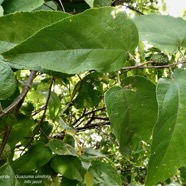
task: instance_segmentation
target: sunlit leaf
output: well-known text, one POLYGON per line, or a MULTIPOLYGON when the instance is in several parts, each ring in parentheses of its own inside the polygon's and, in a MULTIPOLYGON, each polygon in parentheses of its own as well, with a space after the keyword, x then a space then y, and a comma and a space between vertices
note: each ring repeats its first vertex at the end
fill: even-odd
POLYGON ((65 177, 71 179, 76 179, 74 180, 82 181, 82 169, 81 160, 80 162, 79 158, 72 156, 62 156, 56 155, 58 156, 54 156, 51 161, 51 167, 58 173, 59 173, 65 177))
POLYGON ((86 185, 87 186, 93 186, 94 184, 94 179, 93 175, 88 172, 86 172, 86 174, 84 176, 84 181, 86 185))
POLYGON ((44 165, 51 159, 52 155, 52 153, 48 147, 43 143, 37 143, 37 144, 33 146, 19 158, 15 160, 12 164, 12 166, 15 172, 18 173, 25 173, 30 172, 34 169, 36 169, 44 165))
POLYGON ((100 152, 100 151, 89 148, 85 148, 84 151, 83 156, 82 154, 83 159, 88 159, 89 160, 93 159, 102 158, 106 156, 100 152))
POLYGON ((54 139, 55 140, 50 140, 48 144, 50 148, 52 151, 53 152, 58 155, 68 155, 77 156, 75 149, 70 145, 66 143, 64 143, 64 142, 60 140, 54 139))
POLYGON ((182 47, 186 48, 186 22, 184 19, 180 18, 175 18, 170 16, 156 15, 146 15, 142 16, 139 16, 134 19, 134 21, 139 31, 140 40, 149 42, 154 46, 159 48, 162 50, 167 51, 171 53, 177 52, 180 47, 182 47))
POLYGON ((4 12, 4 10, 2 6, 0 4, 0 16, 3 16, 4 12))
POLYGON ((85 0, 86 3, 91 7, 93 7, 94 0, 85 0))

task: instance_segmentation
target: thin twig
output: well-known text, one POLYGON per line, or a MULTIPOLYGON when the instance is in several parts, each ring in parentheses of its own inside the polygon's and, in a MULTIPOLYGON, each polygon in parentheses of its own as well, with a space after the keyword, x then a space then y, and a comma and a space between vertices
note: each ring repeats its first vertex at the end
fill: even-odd
MULTIPOLYGON (((49 102, 52 90, 52 86, 54 81, 54 77, 53 77, 50 84, 47 97, 45 104, 43 107, 45 109, 43 109, 44 111, 42 116, 38 124, 40 126, 41 126, 45 118, 47 109, 48 107, 49 102)), ((48 138, 48 136, 46 136, 46 135, 41 128, 42 127, 38 127, 38 128, 34 133, 34 134, 29 141, 23 150, 21 154, 24 152, 27 147, 31 144, 34 139, 35 135, 38 133, 39 129, 45 136, 46 137, 48 138)))
POLYGON ((106 122, 102 123, 96 123, 89 125, 81 127, 76 128, 77 133, 78 132, 83 130, 87 130, 88 128, 88 130, 93 128, 98 127, 105 125, 110 125, 110 122, 106 122))
MULTIPOLYGON (((16 115, 17 115, 26 95, 27 95, 28 92, 34 79, 36 75, 36 71, 31 71, 26 83, 25 84, 21 93, 16 99, 13 103, 0 113, 0 117, 1 117, 5 115, 11 111, 13 111, 13 114, 16 115)), ((6 128, 2 142, 0 148, 0 157, 2 154, 6 144, 11 131, 12 127, 7 127, 9 128, 6 128)))
POLYGON ((180 53, 184 61, 186 60, 185 56, 184 55, 180 49, 180 47, 178 50, 180 53))
POLYGON ((45 118, 47 109, 51 94, 52 90, 52 86, 54 82, 54 77, 53 77, 50 84, 48 92, 48 94, 44 108, 45 108, 44 111, 44 112, 40 121, 39 124, 40 126, 42 124, 45 118))
POLYGON ((129 5, 125 5, 126 7, 127 8, 128 8, 136 12, 141 15, 144 15, 144 13, 143 13, 137 9, 129 5))
POLYGON ((8 129, 7 127, 4 133, 4 136, 2 142, 0 146, 0 158, 2 154, 6 144, 11 131, 12 127, 8 127, 8 129))
POLYGON ((61 0, 59 0, 59 2, 63 11, 65 12, 65 9, 61 0))
POLYGON ((91 112, 84 113, 77 119, 76 119, 72 125, 72 126, 76 125, 77 128, 81 123, 81 121, 79 125, 78 123, 79 121, 86 116, 90 115, 90 114, 94 113, 105 110, 105 107, 104 107, 96 110, 89 111, 91 112))
POLYGON ((149 62, 145 62, 145 63, 138 65, 126 67, 122 68, 122 70, 126 70, 141 69, 151 69, 155 68, 156 69, 167 68, 179 65, 180 64, 186 64, 186 62, 176 63, 166 65, 156 66, 144 66, 145 64, 149 64, 149 62))
POLYGON ((24 101, 25 96, 26 96, 28 91, 29 91, 31 85, 36 75, 36 71, 31 71, 31 72, 26 83, 23 88, 22 92, 21 93, 14 101, 14 103, 13 101, 11 105, 10 105, 1 112, 0 113, 0 117, 4 116, 5 115, 14 109, 21 103, 24 101))

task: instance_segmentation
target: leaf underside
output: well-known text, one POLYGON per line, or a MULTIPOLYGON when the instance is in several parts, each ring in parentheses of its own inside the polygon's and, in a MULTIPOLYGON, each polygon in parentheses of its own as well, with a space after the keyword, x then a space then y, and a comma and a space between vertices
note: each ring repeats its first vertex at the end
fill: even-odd
POLYGON ((138 33, 134 23, 131 20, 127 19, 124 13, 118 12, 113 8, 100 8, 98 9, 90 9, 80 14, 66 18, 56 23, 41 30, 33 36, 3 54, 7 61, 11 62, 17 68, 32 69, 39 70, 43 68, 70 74, 77 73, 92 69, 105 72, 117 70, 124 66, 128 56, 128 52, 133 52, 138 43, 138 33))
POLYGON ((182 47, 186 48, 186 22, 184 19, 180 18, 175 18, 170 16, 156 15, 145 15, 143 16, 139 16, 134 19, 134 21, 137 27, 139 32, 139 36, 141 41, 147 41, 151 43, 154 46, 161 49, 162 50, 172 53, 176 52, 182 47))

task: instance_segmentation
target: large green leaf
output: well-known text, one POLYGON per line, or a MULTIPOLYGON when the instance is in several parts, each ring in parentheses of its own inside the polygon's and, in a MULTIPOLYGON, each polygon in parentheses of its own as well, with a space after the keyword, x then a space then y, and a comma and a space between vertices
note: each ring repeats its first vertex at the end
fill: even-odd
POLYGON ((130 77, 126 78, 123 82, 123 88, 119 87, 113 87, 108 90, 105 95, 105 101, 108 113, 111 123, 111 127, 113 132, 118 140, 120 144, 120 151, 124 154, 128 152, 131 148, 131 146, 137 145, 140 140, 149 140, 152 130, 154 124, 155 124, 157 117, 157 105, 155 91, 155 85, 148 80, 139 76, 134 77, 130 77))
POLYGON ((14 161, 12 165, 13 168, 16 173, 26 173, 30 172, 34 169, 36 169, 44 165, 51 159, 52 155, 52 153, 50 149, 43 143, 37 143, 37 144, 33 146, 25 153, 19 158, 14 161))
POLYGON ((117 12, 118 9, 106 7, 108 8, 90 9, 80 14, 66 18, 54 24, 43 29, 27 40, 8 51, 4 53, 4 57, 9 61, 15 64, 17 68, 33 69, 38 70, 42 68, 71 74, 93 69, 100 71, 114 71, 119 69, 125 65, 125 62, 128 57, 128 52, 133 52, 138 43, 138 34, 134 23, 130 20, 126 18, 125 14, 121 12, 117 12))
POLYGON ((58 155, 53 157, 50 164, 53 169, 58 173, 59 173, 63 176, 70 179, 74 179, 80 181, 82 181, 82 167, 80 159, 76 157, 72 156, 60 156, 58 155))
POLYGON ((43 4, 44 2, 44 0, 25 0, 27 1, 23 0, 6 0, 5 2, 4 0, 3 6, 5 10, 6 13, 10 13, 18 11, 31 11, 37 8, 43 4))
POLYGON ((147 185, 155 185, 157 182, 162 181, 168 178, 176 173, 177 169, 183 165, 186 165, 186 135, 185 137, 186 131, 186 119, 185 115, 186 109, 186 98, 185 94, 186 86, 186 71, 182 69, 177 69, 174 74, 173 79, 165 78, 160 80, 157 86, 157 95, 158 105, 159 109, 158 120, 153 131, 153 140, 151 150, 151 156, 149 162, 147 181, 146 180, 147 185))
POLYGON ((113 186, 120 186, 121 184, 121 179, 116 169, 114 169, 111 165, 104 162, 98 161, 94 161, 96 162, 93 162, 91 167, 90 167, 88 172, 93 176, 94 180, 93 179, 94 185, 113 186))
POLYGON ((20 116, 22 117, 17 117, 17 121, 16 124, 13 125, 11 132, 8 139, 8 143, 12 149, 13 149, 16 144, 26 136, 29 134, 26 134, 30 131, 32 126, 33 126, 34 122, 33 120, 32 120, 28 117, 20 116))
POLYGON ((156 47, 160 48, 162 50, 167 51, 171 53, 177 52, 180 47, 182 47, 186 48, 186 21, 181 18, 175 18, 170 16, 154 15, 147 15, 143 16, 139 16, 134 19, 134 21, 137 27, 139 32, 140 40, 149 42, 156 47))
POLYGON ((7 50, 14 46, 32 35, 42 28, 47 26, 64 18, 69 16, 70 15, 62 12, 41 11, 36 11, 38 12, 30 12, 32 13, 26 12, 21 12, 0 17, 0 52, 6 51, 7 50))
POLYGON ((52 140, 50 140, 48 144, 48 145, 52 151, 53 152, 58 155, 68 155, 77 156, 75 149, 75 148, 68 144, 63 142, 63 141, 56 139, 52 140))

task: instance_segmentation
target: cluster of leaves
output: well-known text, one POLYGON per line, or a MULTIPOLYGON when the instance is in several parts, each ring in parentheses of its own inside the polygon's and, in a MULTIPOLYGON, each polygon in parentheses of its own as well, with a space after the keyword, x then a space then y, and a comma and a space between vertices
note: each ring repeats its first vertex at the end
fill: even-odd
MULTIPOLYGON (((185 134, 185 115, 186 105, 185 92, 186 72, 184 67, 186 42, 186 23, 184 19, 158 15, 140 15, 132 19, 118 7, 110 7, 122 2, 116 1, 89 0, 83 1, 56 1, 32 0, 26 1, 20 0, 0 1, 0 59, 0 156, 0 184, 5 185, 24 185, 28 184, 47 185, 77 185, 81 186, 106 185, 115 186, 131 183, 139 183, 151 186, 164 181, 168 183, 178 175, 177 182, 186 183, 185 152, 186 143, 185 134), (11 176, 7 180, 7 174, 11 176)), ((126 7, 138 14, 156 11, 157 2, 150 1, 125 1, 126 7), (152 10, 147 8, 150 2, 152 10), (133 8, 136 2, 138 7, 133 8)))

